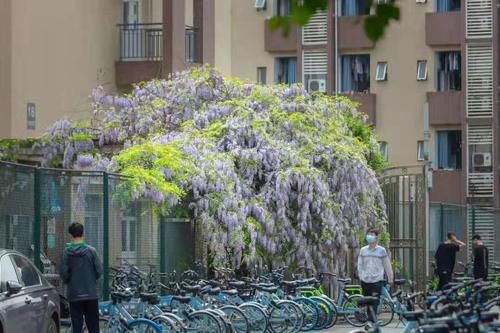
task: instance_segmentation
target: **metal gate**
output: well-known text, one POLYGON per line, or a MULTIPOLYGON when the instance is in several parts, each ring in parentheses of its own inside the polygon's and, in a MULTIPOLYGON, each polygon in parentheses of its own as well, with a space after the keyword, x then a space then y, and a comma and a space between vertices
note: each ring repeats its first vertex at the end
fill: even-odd
POLYGON ((426 212, 427 192, 423 166, 409 166, 405 167, 389 168, 382 171, 379 179, 384 195, 389 225, 388 227, 391 237, 390 247, 393 264, 398 277, 410 279, 416 282, 417 288, 421 290, 425 287, 427 276, 426 224, 426 212))

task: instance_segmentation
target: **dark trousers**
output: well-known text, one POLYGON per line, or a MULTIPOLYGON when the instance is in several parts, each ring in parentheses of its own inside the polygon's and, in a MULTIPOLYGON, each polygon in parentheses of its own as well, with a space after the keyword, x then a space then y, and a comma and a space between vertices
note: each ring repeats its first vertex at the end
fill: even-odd
MULTIPOLYGON (((374 283, 366 283, 362 281, 361 280, 361 284, 363 295, 366 296, 371 296, 375 297, 380 298, 381 292, 383 286, 383 282, 382 281, 374 283)), ((373 323, 375 323, 375 319, 372 314, 376 315, 377 311, 378 303, 377 303, 376 307, 372 308, 373 312, 368 310, 368 320, 372 322, 373 323)))
POLYGON ((444 268, 442 269, 438 269, 437 272, 439 279, 438 290, 443 290, 446 285, 452 281, 452 272, 450 269, 446 269, 444 268))
POLYGON ((98 300, 88 300, 82 301, 70 302, 70 309, 72 325, 72 333, 82 333, 84 320, 89 333, 99 333, 99 319, 98 300))

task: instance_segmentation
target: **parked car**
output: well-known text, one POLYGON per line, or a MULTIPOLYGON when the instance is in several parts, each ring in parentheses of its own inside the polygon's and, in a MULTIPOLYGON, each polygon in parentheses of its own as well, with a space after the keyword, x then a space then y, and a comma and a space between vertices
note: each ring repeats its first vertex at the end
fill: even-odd
POLYGON ((55 288, 49 283, 30 261, 30 260, 18 252, 11 250, 6 250, 0 249, 0 333, 15 333, 19 332, 28 333, 59 333, 59 318, 60 304, 59 295, 55 288))

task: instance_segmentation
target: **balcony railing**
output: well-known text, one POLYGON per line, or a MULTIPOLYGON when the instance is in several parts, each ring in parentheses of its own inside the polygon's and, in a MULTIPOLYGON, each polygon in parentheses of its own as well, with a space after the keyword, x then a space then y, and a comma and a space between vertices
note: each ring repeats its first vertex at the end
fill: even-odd
POLYGON ((153 23, 149 24, 118 24, 120 37, 120 60, 123 61, 141 61, 139 60, 156 61, 161 60, 163 56, 163 27, 161 23, 153 23))
MULTIPOLYGON (((163 57, 163 27, 162 23, 150 23, 148 24, 122 24, 118 25, 119 29, 120 51, 120 61, 160 61, 163 57)), ((187 63, 196 63, 200 62, 200 56, 198 42, 198 29, 194 27, 186 26, 185 31, 185 58, 187 63)))
POLYGON ((187 63, 198 63, 200 62, 198 42, 198 29, 190 26, 186 26, 185 33, 185 58, 187 63))

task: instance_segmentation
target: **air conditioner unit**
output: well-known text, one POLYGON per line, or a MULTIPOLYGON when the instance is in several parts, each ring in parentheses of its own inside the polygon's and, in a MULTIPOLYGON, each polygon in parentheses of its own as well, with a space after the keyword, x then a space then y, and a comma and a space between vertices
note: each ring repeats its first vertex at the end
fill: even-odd
POLYGON ((491 167, 492 163, 491 157, 491 153, 474 153, 472 159, 473 167, 491 167))
POLYGON ((311 92, 326 92, 326 80, 324 79, 312 79, 308 81, 308 91, 311 92))
POLYGON ((258 10, 262 10, 266 9, 266 0, 256 0, 255 3, 255 8, 258 10))
POLYGON ((422 4, 427 2, 427 0, 416 0, 416 3, 418 3, 422 4))

